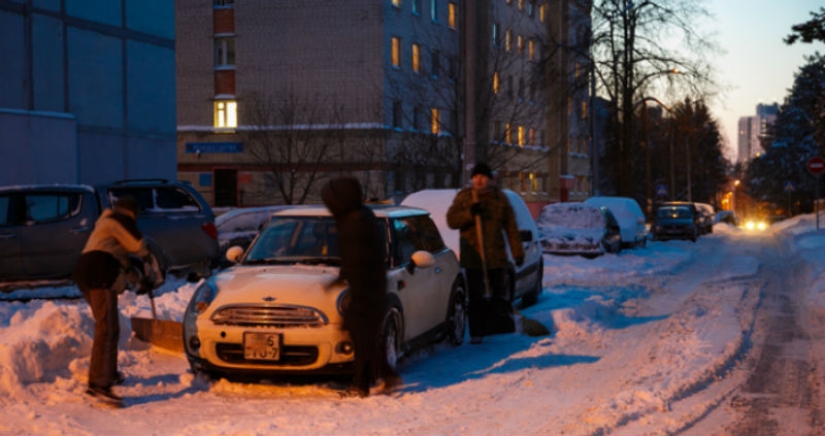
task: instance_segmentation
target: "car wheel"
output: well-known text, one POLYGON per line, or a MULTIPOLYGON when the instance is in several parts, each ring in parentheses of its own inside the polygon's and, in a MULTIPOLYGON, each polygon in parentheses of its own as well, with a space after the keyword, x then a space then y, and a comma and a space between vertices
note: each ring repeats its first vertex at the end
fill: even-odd
POLYGON ((380 346, 384 352, 387 362, 391 368, 395 369, 400 356, 401 335, 403 322, 401 314, 396 307, 391 307, 387 312, 384 318, 380 346))
POLYGON ((534 285, 534 289, 526 294, 522 297, 521 307, 527 307, 532 306, 538 302, 539 296, 543 291, 543 259, 539 260, 537 280, 534 285))
POLYGON ((447 341, 454 346, 458 346, 463 343, 467 324, 467 297, 464 285, 461 280, 457 280, 453 287, 447 319, 445 325, 445 336, 447 341))

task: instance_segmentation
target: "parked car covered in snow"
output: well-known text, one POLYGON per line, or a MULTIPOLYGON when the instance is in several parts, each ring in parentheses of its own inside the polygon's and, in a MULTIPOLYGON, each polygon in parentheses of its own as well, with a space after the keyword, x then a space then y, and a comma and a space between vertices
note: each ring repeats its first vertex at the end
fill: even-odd
MULTIPOLYGON (((352 340, 342 326, 342 310, 348 303, 347 284, 337 284, 339 262, 335 221, 327 209, 319 205, 292 207, 275 212, 249 248, 231 247, 226 256, 237 264, 200 283, 186 309, 183 322, 185 353, 193 371, 213 376, 262 376, 287 373, 351 373, 354 356, 352 340)), ((386 238, 386 270, 388 290, 380 339, 391 365, 417 345, 444 339, 455 345, 461 344, 465 334, 467 297, 465 283, 456 256, 444 243, 428 212, 422 209, 389 205, 371 205, 386 238)))
POLYGON ((713 227, 715 220, 715 212, 712 205, 705 203, 696 202, 695 205, 699 217, 697 223, 698 229, 700 234, 708 234, 713 232, 713 227))
MULTIPOLYGON (((522 247, 525 254, 524 263, 520 266, 515 265, 508 247, 508 255, 510 259, 510 264, 507 271, 507 282, 514 291, 510 293, 511 300, 521 299, 522 306, 528 306, 534 304, 543 290, 542 283, 544 266, 542 254, 539 244, 539 233, 535 222, 524 200, 514 191, 504 189, 503 191, 507 197, 514 212, 522 243, 522 247)), ((447 245, 460 257, 460 239, 459 230, 449 228, 446 221, 446 214, 459 190, 455 189, 429 189, 416 192, 409 195, 400 204, 424 209, 429 211, 447 245)))
POLYGON ((605 207, 598 207, 576 202, 556 203, 544 206, 536 222, 539 229, 541 246, 544 253, 550 254, 579 255, 592 258, 606 253, 617 253, 621 251, 622 243, 619 226, 611 211, 605 207))
POLYGON ((622 243, 623 247, 630 248, 646 245, 647 235, 645 216, 637 201, 628 197, 604 197, 598 196, 586 199, 583 204, 599 207, 607 207, 613 214, 620 227, 622 243))

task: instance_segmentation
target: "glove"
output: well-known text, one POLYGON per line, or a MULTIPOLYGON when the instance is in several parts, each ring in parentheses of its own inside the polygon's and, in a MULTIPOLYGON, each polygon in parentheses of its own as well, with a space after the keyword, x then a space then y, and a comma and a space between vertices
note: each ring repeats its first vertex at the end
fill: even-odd
POLYGON ((478 202, 474 202, 476 203, 472 203, 470 210, 473 216, 476 216, 481 214, 482 212, 482 208, 480 203, 478 202))
POLYGON ((521 267, 524 263, 524 255, 516 257, 515 258, 514 260, 517 267, 521 267))

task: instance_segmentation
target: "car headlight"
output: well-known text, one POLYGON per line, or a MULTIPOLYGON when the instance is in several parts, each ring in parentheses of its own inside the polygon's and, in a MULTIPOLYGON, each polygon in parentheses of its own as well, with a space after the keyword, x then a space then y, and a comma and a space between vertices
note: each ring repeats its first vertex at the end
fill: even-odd
POLYGON ((217 293, 217 290, 212 281, 205 281, 197 288, 190 301, 188 310, 190 313, 201 314, 207 310, 217 293))
POLYGON ((343 318, 344 312, 348 309, 351 303, 352 298, 348 287, 339 294, 336 303, 336 307, 339 313, 343 318))

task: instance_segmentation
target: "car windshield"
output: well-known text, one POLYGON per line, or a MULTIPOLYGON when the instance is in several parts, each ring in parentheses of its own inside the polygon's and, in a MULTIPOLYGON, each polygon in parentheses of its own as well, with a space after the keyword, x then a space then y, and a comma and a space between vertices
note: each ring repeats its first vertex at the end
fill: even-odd
POLYGON ((296 216, 276 216, 271 219, 249 250, 242 264, 248 265, 261 264, 291 264, 298 263, 339 265, 339 260, 337 246, 337 231, 334 219, 330 217, 296 216))
POLYGON ((692 215, 690 210, 686 207, 666 207, 658 209, 658 217, 665 219, 684 219, 691 218, 692 215))

